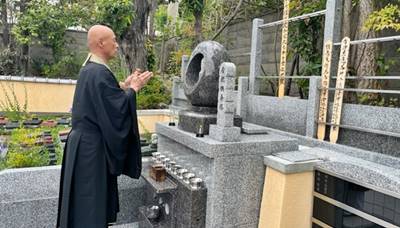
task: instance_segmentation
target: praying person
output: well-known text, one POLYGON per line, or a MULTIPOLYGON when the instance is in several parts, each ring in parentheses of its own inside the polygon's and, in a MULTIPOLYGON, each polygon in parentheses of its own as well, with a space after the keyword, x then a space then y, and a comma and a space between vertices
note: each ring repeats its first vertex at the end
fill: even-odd
POLYGON ((136 108, 136 94, 148 81, 152 76, 152 72, 141 72, 137 70, 127 78, 121 87, 107 64, 117 53, 118 46, 114 32, 110 28, 100 25, 94 25, 88 32, 88 45, 90 53, 80 72, 75 91, 72 112, 72 129, 68 136, 62 163, 57 222, 57 227, 66 228, 103 228, 116 221, 119 206, 117 176, 124 174, 132 178, 139 178, 141 174, 141 153, 136 108))

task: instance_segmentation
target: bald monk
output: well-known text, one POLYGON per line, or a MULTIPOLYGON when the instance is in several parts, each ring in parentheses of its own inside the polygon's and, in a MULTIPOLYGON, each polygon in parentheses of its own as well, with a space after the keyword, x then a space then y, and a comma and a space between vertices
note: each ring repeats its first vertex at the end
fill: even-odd
POLYGON ((152 76, 151 72, 140 73, 137 71, 128 77, 122 85, 126 90, 122 89, 107 64, 117 53, 118 46, 114 33, 110 28, 95 24, 88 32, 88 45, 90 53, 80 72, 74 96, 72 112, 72 129, 67 140, 62 163, 58 212, 57 227, 66 228, 103 228, 116 221, 117 214, 119 207, 117 176, 124 174, 133 178, 139 178, 141 173, 141 154, 136 109, 136 94, 147 82, 152 76))

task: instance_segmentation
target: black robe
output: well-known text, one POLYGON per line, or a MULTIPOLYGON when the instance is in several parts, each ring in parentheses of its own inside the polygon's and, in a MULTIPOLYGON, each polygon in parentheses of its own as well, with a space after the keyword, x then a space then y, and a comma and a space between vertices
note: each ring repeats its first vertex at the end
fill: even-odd
POLYGON ((106 66, 93 62, 89 62, 81 69, 75 92, 72 111, 72 129, 67 140, 62 163, 58 211, 57 227, 66 228, 98 228, 107 227, 108 223, 116 221, 116 217, 119 207, 117 180, 117 175, 124 174, 133 178, 139 178, 141 171, 141 153, 136 111, 136 95, 134 90, 123 91, 112 73, 106 66))

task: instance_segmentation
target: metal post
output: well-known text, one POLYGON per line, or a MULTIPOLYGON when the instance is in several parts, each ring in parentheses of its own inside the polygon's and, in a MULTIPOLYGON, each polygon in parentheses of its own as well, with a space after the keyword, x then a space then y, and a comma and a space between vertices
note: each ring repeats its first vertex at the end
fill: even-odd
POLYGON ((283 19, 283 20, 271 22, 266 24, 261 25, 260 28, 265 29, 263 28, 267 28, 284 24, 286 22, 294 22, 307 19, 314 17, 321 16, 325 14, 326 12, 326 10, 320 10, 322 11, 317 11, 312 13, 300 15, 295 17, 289 18, 286 20, 283 19))
POLYGON ((256 77, 260 75, 261 70, 262 58, 262 39, 263 35, 262 30, 258 27, 264 23, 264 19, 257 19, 257 18, 253 20, 252 29, 251 51, 250 63, 249 84, 249 89, 250 94, 259 94, 259 84, 257 81, 256 77))
MULTIPOLYGON (((340 42, 341 42, 341 34, 342 16, 343 0, 327 0, 326 7, 325 19, 324 34, 324 43, 328 40, 332 41, 333 43, 340 42)), ((333 49, 331 69, 331 75, 336 75, 337 73, 338 57, 339 51, 334 49, 333 49)))

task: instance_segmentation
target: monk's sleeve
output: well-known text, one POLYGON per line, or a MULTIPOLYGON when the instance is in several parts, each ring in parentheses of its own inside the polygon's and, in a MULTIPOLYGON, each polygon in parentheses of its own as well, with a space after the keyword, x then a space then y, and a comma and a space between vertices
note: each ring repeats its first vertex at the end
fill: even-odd
POLYGON ((136 106, 136 94, 134 90, 130 89, 126 92, 121 89, 111 73, 106 70, 96 77, 93 90, 94 101, 98 119, 98 124, 102 134, 106 150, 106 157, 110 173, 114 175, 119 175, 122 173, 134 178, 140 177, 141 167, 141 158, 140 141, 137 121, 136 106))

